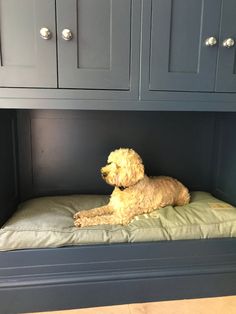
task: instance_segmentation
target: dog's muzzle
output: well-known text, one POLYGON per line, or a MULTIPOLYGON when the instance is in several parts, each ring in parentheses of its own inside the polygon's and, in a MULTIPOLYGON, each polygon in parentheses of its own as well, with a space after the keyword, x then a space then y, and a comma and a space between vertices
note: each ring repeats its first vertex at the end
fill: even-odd
POLYGON ((106 168, 105 167, 101 168, 101 174, 102 178, 106 178, 108 175, 108 171, 107 171, 103 168, 106 168))

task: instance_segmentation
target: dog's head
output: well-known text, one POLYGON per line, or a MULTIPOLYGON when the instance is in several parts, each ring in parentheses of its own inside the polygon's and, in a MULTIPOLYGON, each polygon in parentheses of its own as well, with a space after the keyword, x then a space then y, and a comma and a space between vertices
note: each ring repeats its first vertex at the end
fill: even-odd
POLYGON ((144 168, 141 157, 132 149, 121 148, 110 153, 107 161, 107 165, 101 168, 101 173, 104 180, 109 184, 113 186, 121 187, 125 188, 135 184, 144 177, 144 168))

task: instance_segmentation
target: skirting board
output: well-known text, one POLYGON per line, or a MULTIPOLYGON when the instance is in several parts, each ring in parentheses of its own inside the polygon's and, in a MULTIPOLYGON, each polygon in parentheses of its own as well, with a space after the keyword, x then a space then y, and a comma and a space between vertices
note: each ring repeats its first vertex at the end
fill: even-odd
POLYGON ((153 301, 222 296, 236 294, 236 253, 235 249, 236 239, 226 238, 225 239, 170 241, 150 243, 93 245, 51 249, 23 250, 0 253, 0 302, 1 306, 0 313, 8 314, 38 311, 58 310, 118 304, 153 301))

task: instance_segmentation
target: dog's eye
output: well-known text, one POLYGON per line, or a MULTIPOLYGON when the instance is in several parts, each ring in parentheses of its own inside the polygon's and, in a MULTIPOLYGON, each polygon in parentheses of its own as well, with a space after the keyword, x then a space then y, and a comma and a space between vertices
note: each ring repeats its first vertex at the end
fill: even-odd
POLYGON ((112 162, 108 162, 107 165, 110 165, 111 163, 112 162))

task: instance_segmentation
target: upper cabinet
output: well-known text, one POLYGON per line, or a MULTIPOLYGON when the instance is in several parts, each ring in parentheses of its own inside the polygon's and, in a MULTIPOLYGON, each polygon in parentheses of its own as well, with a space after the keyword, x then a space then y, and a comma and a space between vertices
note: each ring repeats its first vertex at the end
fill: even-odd
MULTIPOLYGON (((139 62, 140 10, 140 0, 12 0, 0 0, 1 53, 0 86, 5 87, 36 87, 91 90, 122 90, 127 91, 131 89, 131 82, 134 66, 138 70, 139 62)), ((136 73, 136 80, 138 83, 138 73, 136 73)))
POLYGON ((236 100, 236 0, 20 0, 0 0, 0 88, 0 99, 52 99, 52 108, 63 106, 69 98, 72 108, 83 108, 101 109, 105 108, 120 109, 156 110, 158 106, 165 109, 168 105, 175 109, 179 106, 188 110, 206 102, 206 105, 222 106, 228 102, 235 106, 236 100), (58 104, 61 99, 66 100, 62 106, 58 104), (101 99, 101 103, 89 101, 101 99), (105 104, 104 100, 114 102, 105 104), (125 102, 120 100, 133 100, 125 102))
POLYGON ((55 27, 56 23, 55 18, 55 0, 0 0, 0 87, 57 87, 56 50, 56 42, 55 27), (43 40, 40 36, 40 30, 45 24, 51 31, 52 37, 48 40, 43 40))
POLYGON ((130 86, 130 58, 131 36, 131 0, 58 0, 57 5, 58 47, 59 87, 64 88, 95 89, 113 89, 128 90, 130 86))
POLYGON ((144 97, 156 91, 174 91, 197 92, 236 92, 235 59, 236 22, 236 4, 234 0, 146 0, 143 3, 142 63, 142 89, 144 97))

